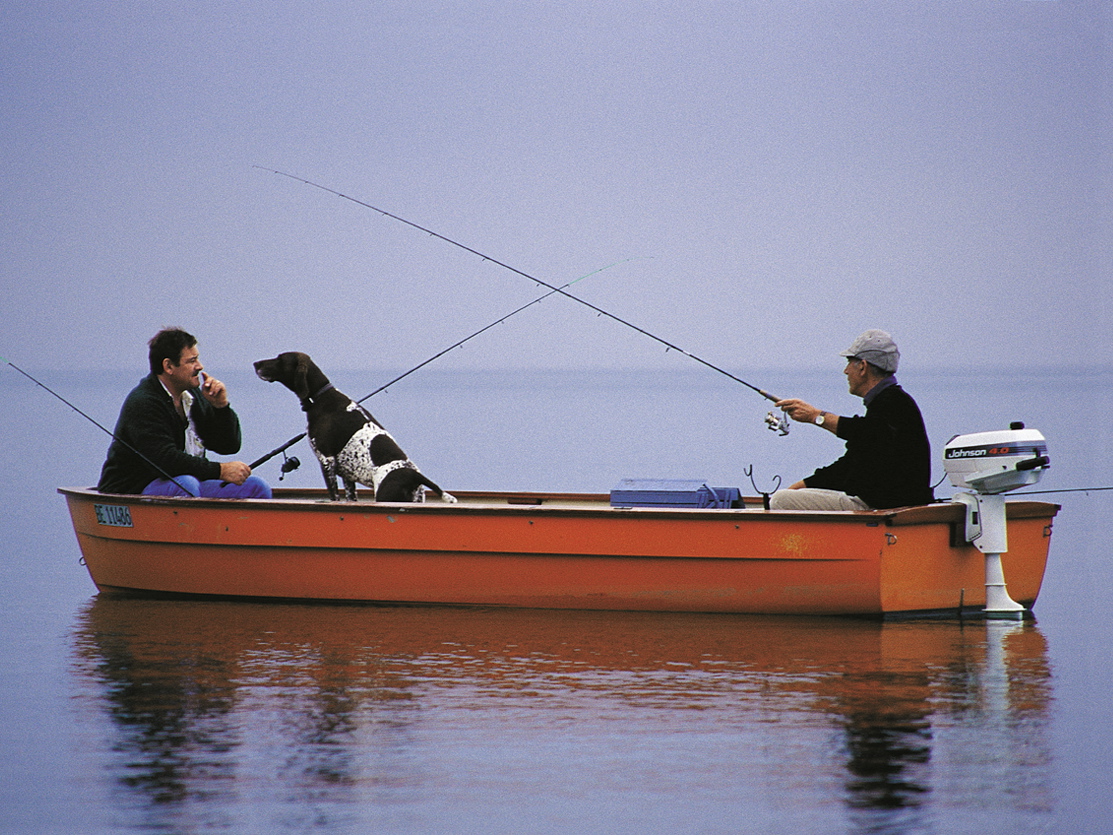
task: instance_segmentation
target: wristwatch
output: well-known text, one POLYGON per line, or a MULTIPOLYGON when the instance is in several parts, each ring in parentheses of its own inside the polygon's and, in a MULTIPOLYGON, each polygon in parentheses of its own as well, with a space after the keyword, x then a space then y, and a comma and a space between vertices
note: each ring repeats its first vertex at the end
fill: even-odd
POLYGON ((815 419, 815 424, 819 426, 823 426, 825 422, 825 418, 827 414, 825 411, 821 411, 815 419))

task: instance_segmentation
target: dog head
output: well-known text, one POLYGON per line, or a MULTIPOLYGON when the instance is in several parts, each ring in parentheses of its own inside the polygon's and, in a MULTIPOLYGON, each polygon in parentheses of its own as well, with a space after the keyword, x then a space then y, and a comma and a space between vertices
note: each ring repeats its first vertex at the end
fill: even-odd
POLYGON ((314 391, 329 383, 307 354, 300 352, 285 352, 273 358, 256 361, 253 365, 258 377, 267 382, 279 382, 295 393, 302 401, 310 396, 312 387, 314 391))

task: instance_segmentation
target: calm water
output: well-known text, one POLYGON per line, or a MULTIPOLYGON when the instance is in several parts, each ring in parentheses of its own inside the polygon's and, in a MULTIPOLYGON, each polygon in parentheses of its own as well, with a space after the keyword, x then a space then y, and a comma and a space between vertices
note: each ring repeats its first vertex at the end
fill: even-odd
MULTIPOLYGON (((129 601, 98 597, 82 565, 57 484, 93 484, 108 440, 99 430, 9 369, 0 367, 0 494, 4 507, 2 574, 6 596, 0 705, 0 830, 7 832, 442 832, 1093 833, 1113 831, 1113 802, 1106 795, 1113 764, 1111 568, 1106 533, 1113 493, 1063 493, 1037 623, 879 623, 817 619, 129 601)), ((839 442, 806 426, 781 439, 763 429, 764 401, 711 373, 456 374, 429 370, 368 403, 427 473, 451 490, 487 488, 607 490, 624 477, 699 477, 750 491, 747 468, 764 490, 780 475, 789 482, 838 454, 839 442)), ((1068 379, 908 374, 901 377, 922 404, 937 452, 953 433, 997 428, 1021 418, 1047 435, 1054 464, 1040 489, 1113 484, 1110 429, 1084 415, 1113 414, 1109 373, 1068 379)), ((287 391, 213 368, 229 384, 249 436, 243 458, 255 458, 300 431, 298 404, 287 391)), ((89 378, 46 371, 36 375, 107 426, 139 372, 89 378)), ((846 413, 855 409, 836 369, 831 375, 767 375, 758 382, 846 413)), ((305 462, 285 483, 316 485, 320 474, 303 444, 290 451, 305 462)), ((382 381, 352 374, 333 377, 350 394, 361 396, 382 381)))

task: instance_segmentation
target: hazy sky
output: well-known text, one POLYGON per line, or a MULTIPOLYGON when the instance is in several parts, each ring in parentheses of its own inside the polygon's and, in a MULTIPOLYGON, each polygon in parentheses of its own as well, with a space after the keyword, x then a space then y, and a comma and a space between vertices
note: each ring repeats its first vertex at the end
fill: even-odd
MULTIPOLYGON (((574 2, 42 2, 5 1, 0 8, 3 322, 0 354, 28 368, 144 367, 146 339, 163 324, 180 324, 200 337, 203 361, 214 371, 293 348, 310 352, 327 368, 407 368, 540 294, 522 277, 359 206, 254 166, 284 170, 386 209, 556 285, 619 262, 576 285, 577 294, 701 356, 730 369, 839 366, 833 355, 867 326, 892 330, 909 366, 1107 366, 1113 362, 1110 310, 1111 8, 1108 3, 1032 0, 574 2)), ((676 367, 690 361, 566 299, 553 297, 443 359, 440 367, 676 367)))

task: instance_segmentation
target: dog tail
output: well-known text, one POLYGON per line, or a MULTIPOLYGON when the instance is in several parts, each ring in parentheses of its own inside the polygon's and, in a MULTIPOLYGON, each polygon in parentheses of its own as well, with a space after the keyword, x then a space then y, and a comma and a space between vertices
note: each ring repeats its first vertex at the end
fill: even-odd
POLYGON ((433 492, 438 498, 447 503, 458 503, 458 499, 440 487, 423 475, 420 478, 421 482, 433 492))
POLYGON ((422 501, 421 495, 419 491, 421 487, 427 487, 441 500, 450 503, 456 503, 457 499, 442 489, 414 467, 403 467, 389 474, 381 483, 376 491, 376 501, 422 501))

